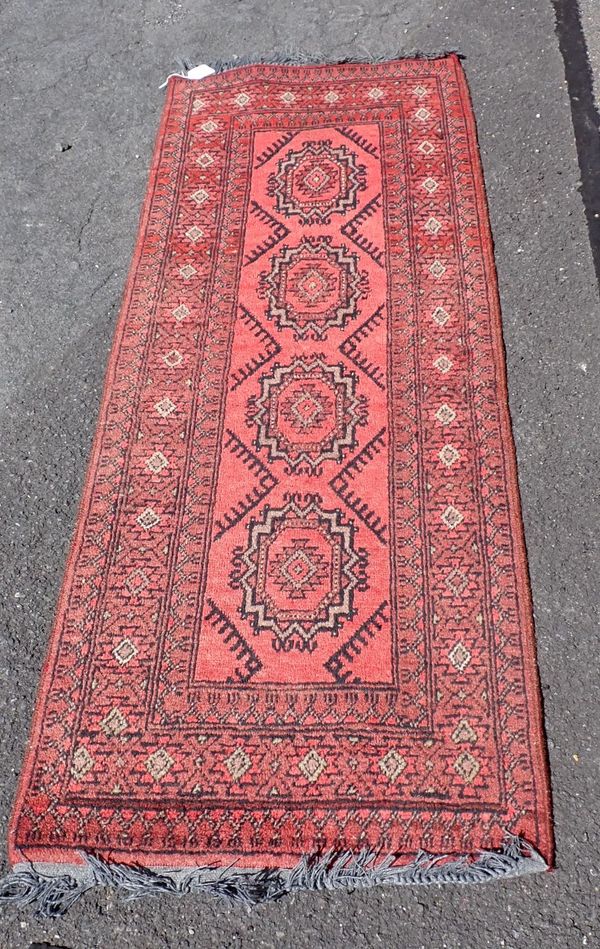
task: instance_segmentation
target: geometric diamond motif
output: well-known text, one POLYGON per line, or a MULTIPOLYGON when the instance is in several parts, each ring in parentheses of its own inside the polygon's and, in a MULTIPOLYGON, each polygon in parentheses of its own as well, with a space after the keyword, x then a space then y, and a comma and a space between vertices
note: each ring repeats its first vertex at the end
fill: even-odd
POLYGON ((173 759, 162 747, 149 756, 145 763, 145 766, 150 775, 157 781, 161 780, 168 772, 174 763, 173 759))
POLYGON ((461 523, 464 517, 458 510, 449 504, 441 516, 441 518, 449 529, 453 529, 461 523))
POLYGON ((100 726, 108 737, 118 736, 127 726, 127 720, 118 708, 114 707, 109 713, 100 723, 100 726))
POLYGON ((393 783, 394 783, 407 766, 407 762, 395 749, 391 749, 386 754, 379 762, 379 766, 384 775, 393 783))
POLYGON ((299 768, 307 780, 312 783, 316 782, 327 766, 326 760, 319 755, 313 748, 305 756, 299 764, 299 768))
POLYGON ((224 762, 232 778, 237 781, 248 771, 251 766, 251 759, 240 746, 238 747, 224 762))
POLYGON ((471 661, 471 654, 467 648, 459 641, 453 647, 448 654, 448 656, 452 664, 457 670, 461 672, 465 670, 471 661))
POLYGON ((456 413, 451 407, 444 403, 438 409, 435 414, 438 421, 443 425, 450 424, 456 417, 456 413))
POLYGON ((455 760, 454 767, 458 774, 469 784, 475 779, 480 769, 480 764, 469 752, 464 752, 455 760))
POLYGON ((125 665, 137 655, 138 651, 130 639, 125 638, 113 649, 112 653, 120 665, 125 665))

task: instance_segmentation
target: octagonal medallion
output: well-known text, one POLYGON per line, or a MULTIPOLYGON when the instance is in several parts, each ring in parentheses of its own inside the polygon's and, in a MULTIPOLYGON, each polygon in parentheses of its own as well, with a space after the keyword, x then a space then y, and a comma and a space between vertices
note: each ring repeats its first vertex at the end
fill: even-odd
POLYGON ((344 520, 339 510, 324 510, 320 495, 309 495, 304 498, 290 497, 282 508, 266 508, 259 519, 251 519, 247 547, 237 551, 231 579, 233 586, 242 590, 241 614, 252 622, 255 634, 267 633, 271 635, 273 647, 278 650, 315 650, 319 634, 336 636, 343 621, 354 616, 354 594, 357 589, 364 590, 366 585, 366 551, 354 548, 354 523, 344 520))
POLYGON ((365 291, 365 276, 358 271, 357 257, 344 246, 332 246, 329 237, 312 238, 306 237, 295 247, 284 247, 282 253, 271 258, 271 272, 263 274, 260 292, 268 301, 268 316, 279 328, 290 327, 297 339, 310 338, 323 339, 331 327, 344 327, 348 319, 356 315, 358 301, 365 291))
POLYGON ((365 167, 358 163, 357 156, 343 145, 334 148, 330 140, 305 142, 300 150, 290 150, 284 159, 280 160, 277 171, 269 178, 269 194, 275 198, 276 210, 285 216, 298 215, 305 224, 318 223, 328 223, 332 214, 344 214, 356 207, 358 191, 365 188, 365 167))
POLYGON ((366 404, 364 397, 355 396, 356 375, 345 372, 343 365, 328 365, 320 354, 297 358, 288 366, 276 365, 270 375, 261 377, 261 396, 249 401, 249 423, 257 425, 256 447, 268 450, 270 462, 279 459, 285 461, 287 473, 321 474, 323 463, 328 461, 341 462, 346 450, 356 447, 355 431, 358 424, 365 424, 366 404))

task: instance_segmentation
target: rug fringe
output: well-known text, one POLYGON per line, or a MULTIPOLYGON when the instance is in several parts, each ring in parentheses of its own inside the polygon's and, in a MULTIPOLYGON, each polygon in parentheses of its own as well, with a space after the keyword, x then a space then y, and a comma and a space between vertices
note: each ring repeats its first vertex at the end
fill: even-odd
MULTIPOLYGON (((452 54, 464 61, 465 55, 454 49, 447 49, 437 52, 428 52, 414 49, 401 51, 394 55, 364 56, 347 56, 331 60, 320 56, 296 50, 284 52, 260 58, 248 56, 236 56, 229 60, 216 60, 207 64, 218 74, 232 70, 240 67, 262 65, 289 66, 315 65, 330 66, 342 65, 379 64, 395 60, 408 58, 428 60, 442 58, 452 54)), ((170 74, 168 78, 172 76, 180 76, 187 79, 189 71, 197 66, 196 62, 185 57, 176 57, 177 71, 170 74)))
POLYGON ((319 856, 303 856, 294 868, 247 871, 234 867, 218 868, 206 866, 187 871, 163 871, 108 861, 96 854, 84 853, 86 864, 78 878, 67 874, 47 875, 30 868, 17 869, 0 882, 0 905, 35 906, 37 918, 55 918, 63 915, 86 891, 101 886, 116 888, 127 901, 164 894, 178 896, 203 893, 230 903, 239 903, 250 906, 277 899, 301 890, 330 891, 337 889, 353 890, 381 885, 429 885, 446 883, 473 884, 537 873, 549 869, 546 861, 532 846, 520 837, 507 834, 501 849, 480 851, 475 857, 464 856, 456 858, 420 852, 410 864, 394 867, 396 856, 392 854, 382 858, 366 848, 357 853, 331 851, 319 856))

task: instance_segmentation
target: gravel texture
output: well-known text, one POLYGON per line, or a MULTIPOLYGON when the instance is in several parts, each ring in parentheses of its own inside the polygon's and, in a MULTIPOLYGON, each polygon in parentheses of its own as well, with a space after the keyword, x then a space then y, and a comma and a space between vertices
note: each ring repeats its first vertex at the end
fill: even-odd
POLYGON ((598 297, 578 183, 578 169, 567 93, 550 0, 439 0, 303 2, 172 0, 104 0, 88 5, 59 0, 39 4, 7 0, 2 13, 3 80, 1 149, 5 199, 0 218, 4 246, 0 293, 3 351, 0 367, 0 498, 5 590, 0 600, 0 627, 3 632, 0 693, 6 698, 2 722, 0 812, 5 826, 25 745, 33 703, 95 423, 104 369, 132 246, 163 95, 157 89, 179 53, 202 62, 239 56, 266 57, 294 47, 330 60, 350 55, 392 56, 403 51, 461 50, 472 90, 489 195, 504 316, 510 390, 531 571, 554 790, 558 871, 489 887, 370 891, 329 896, 308 894, 247 912, 194 898, 123 905, 116 896, 99 890, 87 896, 61 921, 37 922, 24 912, 6 912, 0 922, 0 946, 17 947, 48 944, 70 948, 376 946, 437 949, 599 945, 598 774, 599 729, 596 619, 593 614, 598 555, 593 500, 598 498, 598 297))

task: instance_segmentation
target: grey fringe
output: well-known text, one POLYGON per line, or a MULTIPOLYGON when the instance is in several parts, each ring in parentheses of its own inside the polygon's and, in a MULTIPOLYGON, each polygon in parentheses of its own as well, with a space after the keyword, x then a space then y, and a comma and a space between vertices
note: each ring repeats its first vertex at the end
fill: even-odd
MULTIPOLYGON (((366 56, 356 56, 352 55, 331 60, 319 55, 310 54, 300 50, 291 50, 260 58, 254 58, 250 56, 236 56, 229 60, 216 60, 207 64, 218 73, 245 66, 264 65, 292 66, 313 65, 320 65, 324 66, 341 65, 379 64, 404 58, 421 59, 434 59, 443 57, 453 53, 461 60, 465 58, 458 50, 444 50, 434 53, 426 53, 420 50, 404 50, 393 55, 366 56)), ((189 70, 197 65, 195 61, 179 56, 176 60, 180 75, 186 76, 189 70)))
POLYGON ((227 902, 252 906, 303 890, 328 891, 339 889, 353 890, 380 885, 427 885, 447 883, 472 884, 532 874, 548 869, 546 862, 534 848, 520 837, 508 834, 500 851, 480 851, 477 856, 452 858, 445 855, 435 856, 421 851, 410 864, 395 866, 395 854, 382 858, 370 851, 335 853, 331 851, 320 856, 304 856, 294 868, 248 871, 231 866, 226 868, 204 867, 182 871, 159 871, 140 866, 109 862, 97 854, 85 853, 86 866, 77 871, 77 877, 67 874, 48 875, 31 868, 17 869, 0 882, 0 905, 35 906, 37 918, 53 918, 61 916, 88 890, 100 886, 115 888, 127 901, 164 894, 179 896, 190 894, 207 894, 227 902))

